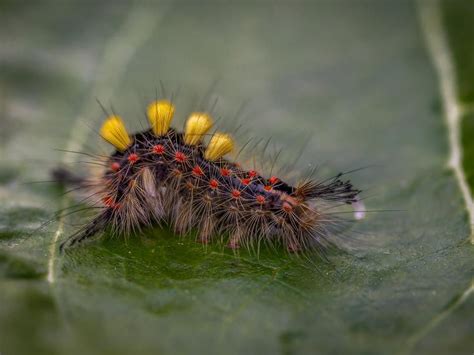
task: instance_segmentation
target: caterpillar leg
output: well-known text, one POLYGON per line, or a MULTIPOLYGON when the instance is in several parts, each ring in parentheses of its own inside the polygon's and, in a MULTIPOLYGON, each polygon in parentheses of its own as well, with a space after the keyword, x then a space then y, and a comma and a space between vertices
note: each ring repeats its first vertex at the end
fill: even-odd
POLYGON ((239 249, 241 245, 241 241, 243 238, 244 232, 241 227, 237 227, 234 231, 231 232, 227 245, 227 247, 234 250, 239 249))
POLYGON ((64 185, 77 186, 84 184, 85 180, 84 178, 71 172, 71 171, 64 168, 59 167, 54 169, 53 169, 50 174, 51 174, 52 178, 57 182, 64 185))
POLYGON ((59 249, 62 254, 65 250, 75 246, 93 237, 97 234, 101 232, 105 229, 107 222, 107 218, 105 214, 101 214, 80 230, 67 238, 67 239, 60 244, 59 249))

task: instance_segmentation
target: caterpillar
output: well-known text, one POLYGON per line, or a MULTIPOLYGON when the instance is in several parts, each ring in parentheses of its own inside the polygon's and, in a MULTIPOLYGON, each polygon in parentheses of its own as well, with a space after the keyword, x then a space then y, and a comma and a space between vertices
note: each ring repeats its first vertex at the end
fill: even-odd
POLYGON ((107 230, 113 235, 126 235, 140 232, 144 226, 170 226, 177 235, 187 235, 193 230, 199 242, 208 243, 219 237, 233 250, 242 246, 251 247, 262 242, 274 246, 281 246, 289 252, 323 251, 326 247, 334 245, 333 228, 338 222, 325 212, 327 205, 358 204, 360 191, 354 188, 350 181, 342 181, 342 173, 323 181, 304 179, 293 186, 276 176, 266 176, 255 170, 243 168, 239 163, 227 159, 226 155, 234 150, 235 143, 230 134, 218 131, 209 133, 215 122, 208 112, 193 112, 188 116, 182 133, 171 127, 175 111, 175 105, 165 98, 151 102, 146 111, 150 128, 133 134, 129 134, 121 117, 115 114, 107 116, 100 129, 100 136, 114 147, 115 151, 104 159, 104 169, 97 178, 78 178, 61 169, 55 171, 55 179, 73 184, 80 189, 88 192, 88 203, 98 210, 97 215, 88 223, 60 244, 61 251, 81 243, 107 230))

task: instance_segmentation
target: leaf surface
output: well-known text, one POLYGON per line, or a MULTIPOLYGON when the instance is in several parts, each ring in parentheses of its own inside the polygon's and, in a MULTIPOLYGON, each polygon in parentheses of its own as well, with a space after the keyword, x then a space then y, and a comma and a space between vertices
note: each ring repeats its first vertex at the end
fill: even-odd
MULTIPOLYGON (((411 1, 357 2, 353 1, 243 4, 222 2, 116 3, 59 2, 53 0, 39 3, 7 2, 1 6, 3 70, 0 74, 1 103, 0 232, 0 353, 93 353, 118 354, 141 353, 287 353, 470 353, 474 344, 472 333, 474 249, 469 243, 470 228, 464 200, 455 177, 446 164, 450 150, 438 84, 438 76, 428 52, 417 8, 411 1), (175 92, 180 85, 183 96, 176 115, 183 118, 209 90, 218 94, 223 125, 228 124, 243 101, 249 100, 244 127, 256 138, 271 138, 286 151, 296 151, 309 133, 311 138, 297 165, 301 172, 307 164, 323 164, 322 175, 370 166, 349 176, 364 191, 368 210, 402 210, 372 213, 345 233, 352 241, 348 252, 330 253, 331 263, 309 262, 264 249, 258 257, 243 250, 236 255, 216 244, 204 248, 190 239, 181 239, 164 230, 152 230, 140 238, 101 241, 58 256, 53 242, 64 238, 85 220, 73 215, 38 229, 56 211, 76 203, 53 184, 24 183, 48 179, 49 169, 78 158, 56 148, 100 152, 108 151, 89 127, 96 128, 103 115, 95 97, 127 118, 130 127, 139 128, 147 100, 152 98, 159 79, 175 92)), ((469 37, 459 36, 454 28, 458 17, 444 1, 441 10, 448 28, 440 28, 454 46, 455 68, 461 68, 463 53, 473 47, 469 37)), ((470 84, 462 79, 460 95, 470 101, 470 84)))

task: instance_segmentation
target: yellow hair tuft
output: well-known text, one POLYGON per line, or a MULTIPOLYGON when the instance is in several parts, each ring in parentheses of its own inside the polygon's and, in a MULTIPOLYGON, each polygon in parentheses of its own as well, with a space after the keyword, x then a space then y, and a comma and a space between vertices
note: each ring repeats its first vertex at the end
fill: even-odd
POLYGON ((212 127, 213 123, 211 116, 206 113, 194 112, 189 117, 186 123, 185 127, 185 131, 184 140, 186 144, 191 145, 197 145, 201 140, 203 135, 212 127))
POLYGON ((120 116, 114 115, 110 115, 105 121, 102 126, 100 130, 100 134, 102 138, 114 146, 118 150, 124 152, 132 143, 132 141, 126 130, 125 126, 120 116))
POLYGON ((210 141, 204 154, 205 159, 212 161, 218 160, 226 154, 230 152, 234 149, 234 142, 231 136, 227 134, 223 133, 217 132, 212 137, 210 141))
POLYGON ((175 108, 173 104, 169 101, 165 100, 158 100, 160 101, 155 101, 150 104, 147 109, 147 114, 152 130, 156 136, 161 136, 165 135, 168 131, 174 114, 175 108))

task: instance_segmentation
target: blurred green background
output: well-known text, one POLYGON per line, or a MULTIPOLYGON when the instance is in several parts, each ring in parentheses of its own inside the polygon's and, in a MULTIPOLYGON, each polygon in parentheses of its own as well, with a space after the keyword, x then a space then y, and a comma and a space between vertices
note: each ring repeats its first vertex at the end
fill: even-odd
POLYGON ((471 233, 466 205, 453 173, 447 166, 450 148, 444 114, 447 102, 438 89, 441 83, 453 86, 458 93, 454 100, 462 115, 463 170, 474 187, 473 101, 474 95, 474 2, 466 0, 424 1, 198 1, 2 1, 0 10, 0 354, 63 354, 90 353, 113 354, 147 353, 258 354, 265 353, 298 354, 330 353, 345 354, 471 354, 474 350, 474 247, 468 242, 471 233), (129 127, 139 128, 146 102, 153 97, 161 79, 167 90, 180 93, 177 100, 177 126, 202 97, 218 98, 219 125, 231 128, 236 126, 235 114, 245 102, 243 134, 265 139, 272 137, 276 149, 280 148, 291 156, 310 138, 296 169, 301 172, 310 164, 322 164, 321 176, 371 165, 349 177, 363 190, 368 210, 403 210, 399 212, 370 213, 347 233, 352 240, 348 250, 330 254, 331 264, 315 261, 313 265, 279 252, 263 250, 259 256, 241 250, 238 256, 217 244, 204 248, 192 240, 179 238, 164 230, 152 231, 138 239, 102 241, 79 248, 66 255, 57 255, 55 241, 65 239, 84 219, 74 216, 39 227, 56 211, 75 203, 53 184, 31 182, 49 180, 49 170, 61 163, 85 173, 80 157, 59 150, 108 151, 94 132, 104 117, 96 99, 124 116, 129 127), (446 77, 432 64, 448 57, 453 77, 446 77))

